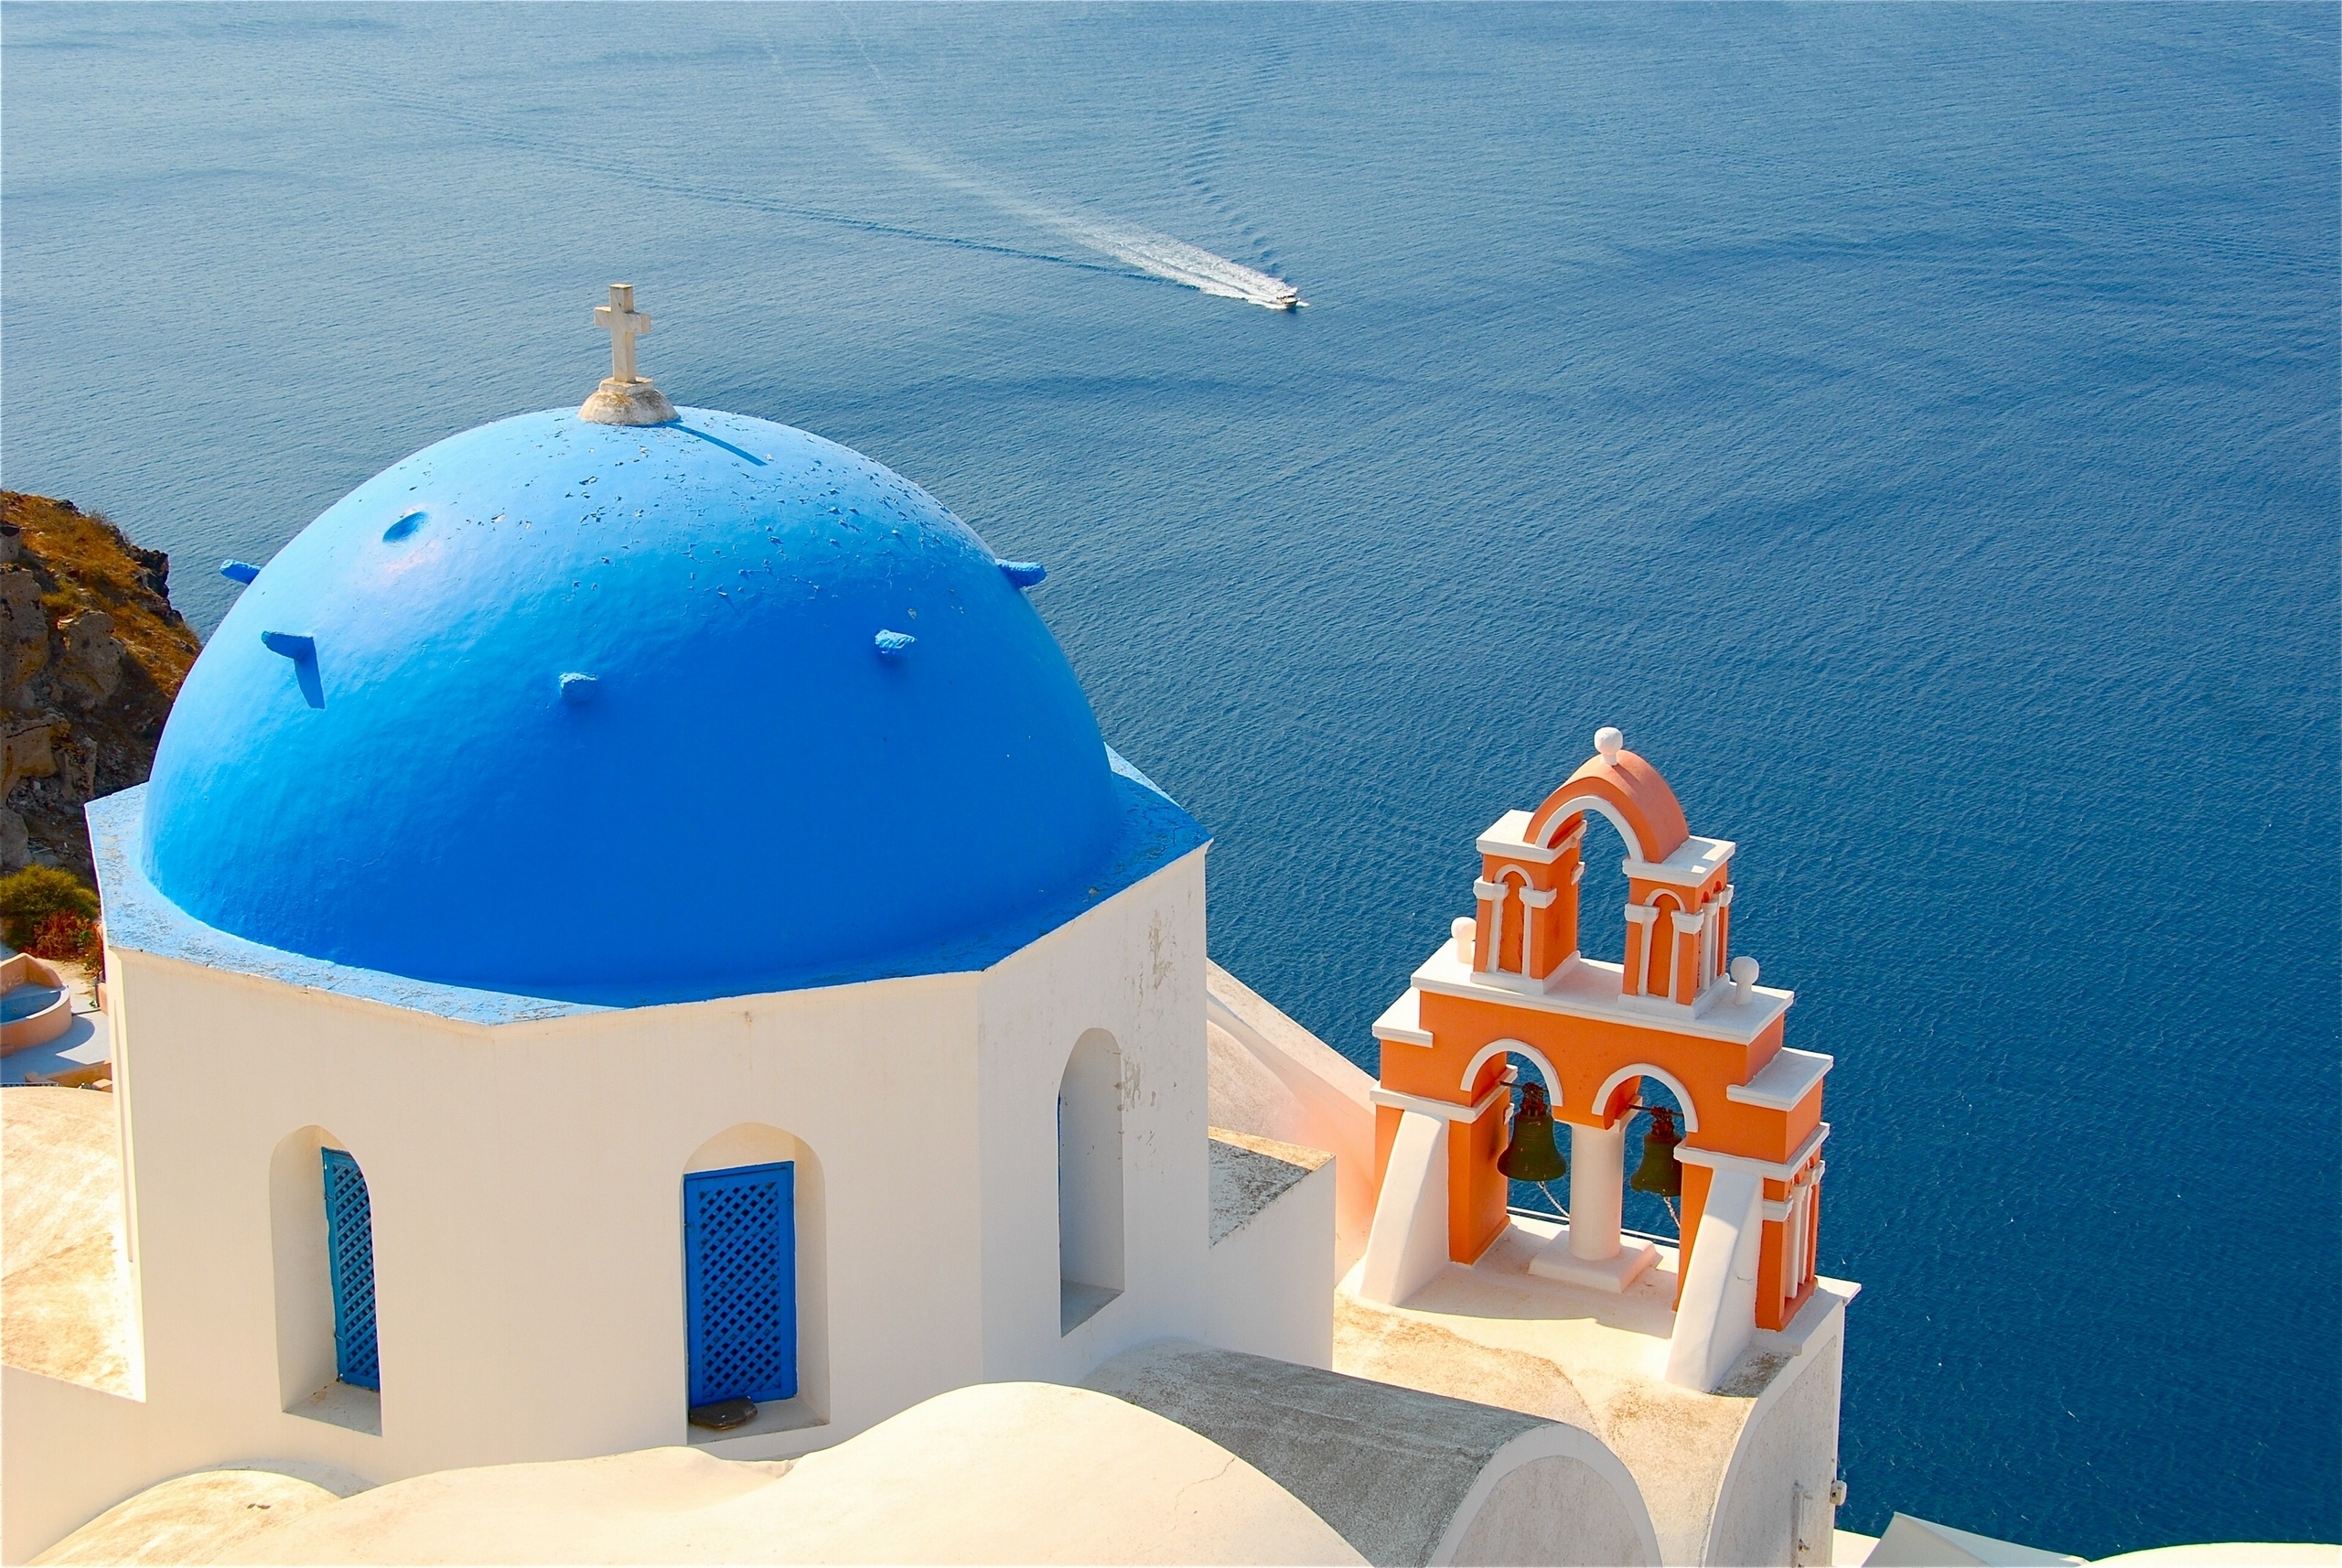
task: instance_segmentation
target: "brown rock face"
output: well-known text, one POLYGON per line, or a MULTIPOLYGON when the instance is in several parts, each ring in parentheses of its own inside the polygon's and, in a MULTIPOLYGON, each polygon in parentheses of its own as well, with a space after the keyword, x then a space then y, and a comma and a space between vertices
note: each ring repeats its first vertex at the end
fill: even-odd
POLYGON ((201 645, 168 599, 168 557, 133 544, 114 524, 68 501, 0 490, 0 874, 33 862, 60 865, 88 879, 93 870, 81 808, 91 799, 143 782, 149 774, 164 719, 201 645))

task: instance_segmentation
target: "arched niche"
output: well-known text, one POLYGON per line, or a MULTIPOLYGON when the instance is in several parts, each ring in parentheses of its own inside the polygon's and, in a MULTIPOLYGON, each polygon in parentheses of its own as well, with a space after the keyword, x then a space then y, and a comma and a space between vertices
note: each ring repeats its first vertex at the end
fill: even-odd
POLYGON ((1680 1109, 1685 1135, 1698 1132, 1699 1120, 1696 1103, 1681 1079, 1667 1069, 1649 1063, 1635 1063, 1618 1068, 1606 1078, 1589 1103, 1596 1113, 1606 1122, 1615 1121, 1620 1112, 1615 1102, 1629 1083, 1645 1077, 1655 1079, 1667 1087, 1680 1109))
MULTIPOLYGON (((1536 1047, 1525 1041, 1508 1037, 1489 1042, 1474 1054, 1458 1086, 1477 1102, 1482 1078, 1490 1079, 1490 1089, 1503 1082, 1509 1069, 1514 1076, 1509 1101, 1498 1142, 1499 1151, 1510 1147, 1523 1090, 1531 1079, 1540 1084, 1558 1122, 1564 1103, 1564 1084, 1549 1058, 1536 1047)), ((1552 1206, 1559 1218, 1562 1200, 1543 1183, 1521 1180, 1517 1183, 1552 1206)), ((1506 1187, 1506 1207, 1512 1208, 1516 1188, 1510 1180, 1506 1187)), ((1533 1211, 1545 1213, 1543 1207, 1533 1211)))
POLYGON ((1093 1028, 1078 1038, 1061 1079, 1058 1101, 1058 1187, 1060 1275, 1060 1333, 1069 1334, 1120 1294, 1124 1285, 1124 1216, 1123 1130, 1123 1063, 1118 1043, 1110 1032, 1093 1028))
MULTIPOLYGON (((677 1179, 698 1174, 785 1163, 793 1165, 794 1245, 798 1394, 782 1404, 761 1409, 755 1425, 731 1433, 690 1428, 690 1437, 696 1442, 822 1423, 832 1405, 827 1350, 829 1335, 825 1183, 821 1161, 810 1144, 786 1130, 767 1123, 741 1122, 704 1140, 685 1161, 677 1179)), ((678 1247, 678 1292, 683 1294, 683 1252, 678 1247)))
POLYGON ((1506 1038, 1491 1042, 1479 1049, 1471 1059, 1457 1087, 1468 1093, 1473 1090, 1485 1068, 1494 1059, 1518 1055, 1536 1069, 1542 1080, 1552 1107, 1558 1112, 1563 1105, 1563 1082, 1551 1062, 1537 1047, 1517 1039, 1506 1038))
POLYGON ((276 1339, 281 1405, 287 1412, 378 1435, 381 1430, 380 1392, 341 1381, 338 1370, 335 1293, 329 1243, 324 1151, 334 1150, 349 1156, 363 1172, 364 1161, 328 1129, 314 1123, 285 1135, 272 1153, 269 1174, 276 1339))

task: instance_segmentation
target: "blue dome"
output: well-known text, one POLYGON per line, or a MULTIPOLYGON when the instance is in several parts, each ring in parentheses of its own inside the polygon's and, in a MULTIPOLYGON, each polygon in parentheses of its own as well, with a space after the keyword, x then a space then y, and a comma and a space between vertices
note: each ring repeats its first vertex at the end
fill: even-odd
POLYGON ((844 447, 768 421, 687 408, 677 424, 636 428, 585 423, 566 410, 517 416, 452 437, 396 464, 327 510, 260 572, 196 661, 164 732, 145 799, 143 868, 158 890, 198 920, 270 948, 421 980, 546 996, 593 993, 742 993, 908 954, 1084 894, 1121 824, 1108 757, 1082 690, 1049 632, 978 537, 917 486, 844 447))

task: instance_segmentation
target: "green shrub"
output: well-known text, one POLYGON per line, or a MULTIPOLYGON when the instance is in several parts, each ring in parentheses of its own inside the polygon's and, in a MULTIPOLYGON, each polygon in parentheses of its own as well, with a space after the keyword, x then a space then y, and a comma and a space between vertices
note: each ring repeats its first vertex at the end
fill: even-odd
POLYGON ((34 865, 0 879, 0 937, 20 950, 27 946, 52 915, 70 912, 87 921, 97 919, 101 909, 96 895, 66 871, 48 866, 34 865))

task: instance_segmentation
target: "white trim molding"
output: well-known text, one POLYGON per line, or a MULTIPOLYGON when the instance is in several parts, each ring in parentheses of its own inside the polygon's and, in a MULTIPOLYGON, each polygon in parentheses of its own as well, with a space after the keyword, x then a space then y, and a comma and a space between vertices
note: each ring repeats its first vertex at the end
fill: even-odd
POLYGON ((1551 1104, 1557 1110, 1563 1104, 1560 1079, 1549 1059, 1535 1047, 1516 1039, 1506 1038, 1491 1042, 1482 1047, 1473 1056, 1459 1085, 1460 1089, 1468 1090, 1481 1069, 1490 1058, 1499 1054, 1520 1054, 1538 1069, 1543 1079, 1551 1104))
POLYGON ((1551 864, 1573 847, 1573 839, 1566 838, 1557 844, 1549 846, 1531 843, 1526 836, 1531 815, 1529 811, 1517 810, 1507 812, 1482 832, 1475 846, 1483 855, 1499 858, 1512 858, 1537 864, 1551 864))
POLYGON ((1818 1187, 1821 1177, 1827 1168, 1826 1162, 1816 1162, 1813 1165, 1802 1170, 1789 1182, 1790 1197, 1781 1199, 1765 1198, 1764 1203, 1766 1219, 1773 1221, 1784 1221, 1802 1196, 1818 1187))
POLYGON ((1716 870, 1729 861, 1736 850, 1736 843, 1692 835, 1662 862, 1649 862, 1631 854, 1621 865, 1622 871, 1631 878, 1696 887, 1709 879, 1716 870))
POLYGON ((1820 1084, 1834 1065, 1834 1058, 1828 1054, 1783 1047, 1745 1084, 1726 1087, 1725 1097, 1732 1101, 1785 1112, 1795 1108, 1820 1084))
POLYGON ((1379 1041, 1428 1047, 1434 1044, 1433 1036, 1421 1026, 1420 1013, 1421 993, 1411 987, 1397 999, 1374 1022, 1370 1033, 1379 1041))
MULTIPOLYGON (((1590 794, 1567 796, 1557 806, 1554 819, 1546 831, 1550 834, 1574 816, 1582 817, 1584 811, 1591 810, 1604 816, 1618 832, 1628 850, 1630 863, 1639 863, 1645 854, 1639 836, 1618 810, 1601 796, 1590 794)), ((1566 843, 1570 835, 1564 834, 1552 840, 1548 845, 1558 854, 1562 845, 1566 843)), ((1574 832, 1583 832, 1583 820, 1574 832)))
POLYGON ((1509 1085, 1501 1081, 1469 1106, 1413 1095, 1377 1087, 1369 1092, 1373 1104, 1457 1122, 1477 1122, 1497 1103, 1509 1101, 1509 1085))
POLYGON ((1831 1122, 1820 1122, 1786 1162, 1766 1162, 1718 1151, 1692 1148, 1688 1143, 1678 1145, 1674 1155, 1680 1163, 1701 1165, 1718 1171, 1737 1169, 1772 1181, 1791 1182, 1799 1169, 1813 1157, 1831 1132, 1831 1122))
POLYGON ((1639 1064, 1622 1068, 1609 1075, 1592 1100, 1589 1109, 1599 1115, 1627 1079, 1638 1077, 1653 1077, 1667 1086, 1678 1101, 1686 1134, 1696 1132, 1699 1124, 1692 1099, 1684 1085, 1671 1074, 1661 1069, 1647 1064, 1639 1064))

